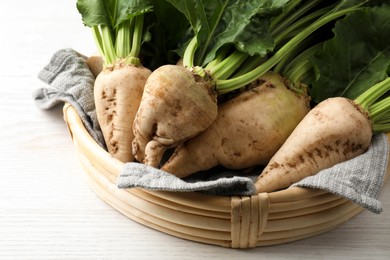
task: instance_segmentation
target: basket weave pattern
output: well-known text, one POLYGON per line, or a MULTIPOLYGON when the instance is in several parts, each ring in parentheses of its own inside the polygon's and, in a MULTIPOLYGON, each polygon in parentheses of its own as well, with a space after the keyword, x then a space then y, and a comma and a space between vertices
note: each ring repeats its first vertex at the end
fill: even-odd
POLYGON ((314 190, 296 187, 272 193, 262 193, 251 196, 214 196, 191 192, 186 193, 155 191, 135 188, 131 189, 117 189, 116 180, 123 166, 121 162, 113 158, 93 140, 84 127, 80 118, 72 106, 67 103, 64 107, 64 118, 67 124, 82 166, 86 173, 91 186, 98 195, 106 202, 129 218, 144 225, 174 236, 194 241, 226 247, 239 248, 248 248, 285 243, 313 236, 333 229, 363 211, 361 207, 348 200, 321 190, 314 190))

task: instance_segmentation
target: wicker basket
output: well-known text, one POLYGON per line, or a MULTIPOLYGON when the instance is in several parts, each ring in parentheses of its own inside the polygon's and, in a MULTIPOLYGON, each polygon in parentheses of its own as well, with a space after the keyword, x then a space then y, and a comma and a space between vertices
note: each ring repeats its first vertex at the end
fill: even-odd
POLYGON ((81 163, 87 175, 91 186, 98 195, 111 206, 133 220, 149 227, 177 237, 194 241, 226 247, 239 248, 250 248, 260 246, 280 244, 313 236, 333 229, 363 211, 361 207, 348 200, 323 191, 296 187, 281 191, 269 193, 262 193, 251 196, 214 196, 191 192, 186 193, 153 191, 135 188, 131 189, 118 189, 115 184, 123 165, 120 161, 114 159, 91 138, 74 108, 67 103, 64 107, 64 118, 67 123, 81 163))

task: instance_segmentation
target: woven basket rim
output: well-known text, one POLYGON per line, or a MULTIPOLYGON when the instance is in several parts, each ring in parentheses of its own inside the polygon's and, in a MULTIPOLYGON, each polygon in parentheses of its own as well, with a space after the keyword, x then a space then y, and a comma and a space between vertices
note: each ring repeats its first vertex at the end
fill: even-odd
MULTIPOLYGON (((250 248, 259 246, 280 244, 297 240, 316 235, 333 229, 363 211, 361 207, 348 200, 322 190, 316 190, 299 187, 294 187, 279 191, 248 196, 217 196, 194 192, 181 192, 153 191, 139 188, 125 189, 116 188, 116 179, 123 167, 123 163, 115 159, 105 150, 96 143, 88 133, 76 111, 70 104, 66 103, 63 109, 64 117, 77 152, 82 166, 87 174, 89 183, 96 193, 106 202, 114 208, 136 222, 174 236, 194 241, 226 247, 239 248, 250 248)), ((387 172, 390 173, 390 164, 387 172)))

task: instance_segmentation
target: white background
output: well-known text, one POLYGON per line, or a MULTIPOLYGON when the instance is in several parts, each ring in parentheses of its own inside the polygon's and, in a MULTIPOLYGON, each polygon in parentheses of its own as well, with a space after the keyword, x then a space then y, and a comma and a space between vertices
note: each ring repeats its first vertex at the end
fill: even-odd
POLYGON ((88 185, 74 152, 73 146, 62 117, 61 107, 52 111, 42 111, 35 107, 31 96, 32 90, 46 86, 36 78, 41 68, 46 65, 54 52, 59 49, 70 47, 86 55, 95 53, 95 46, 89 29, 83 26, 74 1, 64 0, 51 1, 46 0, 25 1, 0 1, 0 205, 0 259, 138 259, 142 258, 165 259, 304 259, 390 259, 390 180, 385 187, 380 197, 384 211, 379 216, 366 211, 334 230, 318 236, 289 244, 245 250, 234 250, 187 241, 167 235, 143 226, 128 219, 100 200, 88 185))

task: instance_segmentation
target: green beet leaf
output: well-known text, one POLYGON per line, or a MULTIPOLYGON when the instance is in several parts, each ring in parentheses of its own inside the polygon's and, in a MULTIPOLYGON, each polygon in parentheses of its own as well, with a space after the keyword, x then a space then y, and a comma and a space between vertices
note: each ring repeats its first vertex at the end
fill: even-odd
POLYGON ((270 17, 274 16, 282 11, 282 9, 290 0, 250 0, 246 1, 234 0, 166 0, 185 15, 191 26, 193 31, 196 35, 198 48, 196 54, 194 64, 202 66, 214 59, 218 50, 223 46, 229 44, 233 44, 239 50, 250 55, 264 55, 274 48, 274 41, 270 33, 269 26, 270 17))
POLYGON ((115 63, 120 59, 126 59, 126 62, 130 64, 139 65, 139 61, 138 57, 143 38, 144 38, 143 32, 144 14, 153 10, 153 0, 148 0, 77 0, 77 8, 82 17, 84 25, 92 28, 94 37, 99 51, 103 58, 105 66, 115 63))
POLYGON ((125 0, 77 0, 77 8, 81 15, 83 21, 86 26, 91 27, 101 25, 105 25, 114 28, 123 22, 130 19, 131 17, 152 11, 153 7, 153 0, 131 0, 133 1, 125 0))
POLYGON ((162 65, 176 63, 178 58, 174 50, 178 48, 179 43, 181 43, 188 29, 189 25, 185 16, 165 0, 154 0, 154 7, 152 12, 145 14, 145 23, 147 26, 146 30, 151 37, 148 41, 143 43, 141 53, 143 59, 150 69, 155 69, 162 65))
POLYGON ((341 20, 336 23, 334 30, 334 38, 325 44, 323 50, 318 53, 312 60, 316 67, 318 74, 318 80, 314 82, 310 92, 313 99, 317 103, 329 97, 336 96, 343 96, 352 99, 354 99, 376 83, 388 77, 390 62, 390 5, 376 6, 378 7, 367 8, 351 13, 341 20))

